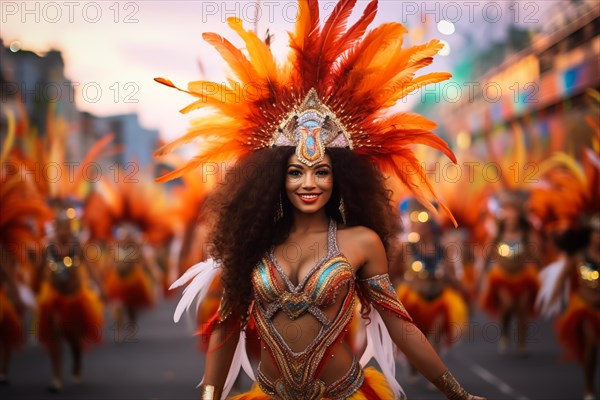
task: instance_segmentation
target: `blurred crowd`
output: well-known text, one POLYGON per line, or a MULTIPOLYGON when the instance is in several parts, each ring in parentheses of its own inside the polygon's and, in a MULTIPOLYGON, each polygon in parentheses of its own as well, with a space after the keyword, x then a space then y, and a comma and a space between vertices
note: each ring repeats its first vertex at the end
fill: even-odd
MULTIPOLYGON (((9 114, 8 132, 3 136, 0 178, 0 382, 8 383, 11 354, 35 340, 47 349, 52 370, 49 390, 62 391, 62 348, 66 342, 72 356, 72 374, 77 382, 82 376, 85 347, 102 343, 102 327, 110 317, 121 339, 135 326, 139 313, 153 308, 160 299, 171 295, 168 289, 172 282, 194 264, 209 256, 209 242, 201 208, 223 171, 213 165, 188 173, 175 188, 167 188, 142 171, 132 175, 126 168, 90 183, 82 172, 92 162, 118 149, 110 135, 97 142, 74 169, 65 162, 65 142, 58 123, 49 122, 48 131, 29 146, 18 145, 28 125, 9 114), (49 173, 38 165, 55 165, 57 174, 49 173), (23 329, 25 320, 34 329, 23 329), (35 332, 29 341, 25 332, 35 332)), ((543 316, 556 319, 556 337, 568 354, 582 365, 586 398, 593 398, 597 348, 600 340, 600 124, 594 116, 585 120, 592 134, 589 147, 573 153, 553 153, 538 161, 530 180, 471 178, 439 183, 439 210, 427 208, 413 198, 402 196, 409 191, 399 188, 394 195, 403 219, 403 231, 399 236, 396 251, 390 258, 390 272, 399 296, 416 323, 438 349, 451 347, 462 338, 474 310, 481 309, 498 321, 501 333, 497 351, 527 355, 527 328, 531 320, 543 316), (510 335, 512 324, 517 328, 516 340, 510 335)), ((517 173, 530 174, 523 132, 515 126, 513 154, 497 156, 491 149, 484 163, 492 160, 506 178, 517 173)), ((207 298, 198 310, 198 320, 206 321, 216 312, 221 295, 219 279, 215 279, 207 298)), ((365 343, 358 317, 346 339, 359 348, 365 343)), ((589 96, 598 111, 600 96, 591 90, 589 96)), ((462 154, 463 160, 474 160, 472 155, 462 154)))

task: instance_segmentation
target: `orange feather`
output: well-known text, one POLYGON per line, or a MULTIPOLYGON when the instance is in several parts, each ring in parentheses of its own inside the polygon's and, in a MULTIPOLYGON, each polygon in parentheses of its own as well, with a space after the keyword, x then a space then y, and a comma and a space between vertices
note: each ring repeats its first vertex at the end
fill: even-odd
MULTIPOLYGON (((314 88, 322 101, 334 112, 351 137, 355 152, 406 184, 426 204, 435 194, 410 146, 416 142, 440 151, 455 162, 456 158, 446 143, 430 131, 436 127, 433 122, 412 113, 395 113, 390 109, 400 99, 423 86, 448 79, 451 74, 434 72, 417 77, 417 71, 430 64, 442 45, 436 40, 417 46, 402 49, 405 28, 400 23, 387 23, 366 32, 377 12, 377 0, 370 1, 358 21, 348 28, 347 23, 357 0, 341 0, 323 25, 319 26, 319 9, 317 0, 300 0, 298 17, 294 33, 289 33, 288 65, 278 66, 269 47, 253 32, 245 30, 238 18, 228 18, 228 26, 242 38, 246 49, 244 53, 219 35, 210 32, 202 36, 222 55, 233 74, 226 84, 216 84, 207 91, 207 81, 192 82, 185 91, 197 99, 180 111, 185 112, 208 107, 209 116, 202 118, 181 138, 160 148, 155 154, 163 155, 183 144, 198 139, 202 141, 197 157, 156 180, 163 181, 180 177, 207 162, 239 160, 253 151, 270 145, 277 125, 302 101, 309 89, 314 88), (259 86, 260 93, 255 96, 243 96, 236 102, 226 99, 239 94, 237 88, 250 82, 259 86), (408 176, 402 165, 414 167, 414 176, 408 176), (225 124, 234 120, 229 130, 225 124)), ((176 89, 171 81, 158 78, 158 82, 176 89)))
POLYGON ((257 72, 252 64, 240 50, 234 47, 232 43, 220 36, 214 33, 203 33, 203 39, 214 47, 229 66, 235 75, 239 78, 241 83, 246 84, 262 84, 257 72))

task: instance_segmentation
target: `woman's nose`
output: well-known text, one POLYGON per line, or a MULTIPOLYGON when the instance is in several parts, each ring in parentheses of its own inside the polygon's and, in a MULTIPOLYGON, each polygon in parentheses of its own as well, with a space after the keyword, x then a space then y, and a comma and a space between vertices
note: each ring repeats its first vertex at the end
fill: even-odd
POLYGON ((313 173, 309 172, 304 175, 304 178, 302 184, 303 188, 306 189, 314 188, 315 186, 315 177, 313 173))

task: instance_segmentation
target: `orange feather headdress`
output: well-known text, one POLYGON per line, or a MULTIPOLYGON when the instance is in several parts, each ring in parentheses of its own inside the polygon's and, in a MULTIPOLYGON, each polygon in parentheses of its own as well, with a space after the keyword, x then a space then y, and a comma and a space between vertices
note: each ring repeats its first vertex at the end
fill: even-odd
POLYGON ((40 243, 43 235, 43 227, 46 222, 52 219, 52 211, 45 201, 36 184, 36 179, 30 174, 23 173, 26 167, 23 158, 16 155, 13 149, 16 127, 16 119, 12 111, 6 111, 7 119, 7 133, 2 143, 2 148, 0 152, 0 254, 4 259, 4 252, 10 254, 14 259, 22 264, 27 264, 26 250, 32 246, 40 243))
POLYGON ((159 245, 169 240, 173 234, 173 227, 170 220, 165 220, 166 205, 164 201, 160 201, 160 194, 154 186, 133 182, 126 182, 122 180, 114 182, 107 179, 101 179, 97 183, 98 190, 89 196, 85 205, 84 222, 90 229, 90 235, 92 239, 108 242, 114 238, 117 228, 124 226, 135 228, 141 235, 140 239, 153 245, 159 245))
POLYGON ((571 155, 560 152, 554 154, 539 165, 540 184, 532 190, 531 203, 532 212, 546 231, 559 231, 569 228, 577 228, 597 220, 591 217, 600 216, 600 124, 593 115, 600 111, 600 93, 590 88, 587 93, 592 102, 592 115, 587 115, 585 119, 592 132, 591 141, 591 146, 583 149, 583 156, 580 163, 571 155))
POLYGON ((6 163, 0 164, 0 210, 0 247, 9 252, 21 263, 26 263, 25 251, 28 247, 39 243, 43 234, 42 227, 44 223, 52 218, 52 211, 46 204, 31 179, 9 168, 20 162, 18 159, 9 157, 6 163))
POLYGON ((591 216, 600 215, 600 155, 591 149, 586 149, 581 165, 572 157, 564 153, 557 153, 541 164, 540 169, 542 173, 542 183, 532 190, 532 195, 531 199, 532 211, 547 231, 558 231, 568 228, 576 228, 589 222, 591 216))
MULTIPOLYGON (((185 165, 161 177, 157 181, 174 179, 207 162, 221 162, 243 159, 247 154, 262 148, 281 145, 295 145, 298 158, 309 166, 323 157, 325 147, 347 147, 374 164, 384 173, 405 183, 420 201, 433 211, 429 198, 436 198, 434 191, 418 159, 410 148, 410 144, 424 144, 442 152, 455 162, 455 157, 446 143, 432 132, 437 124, 420 115, 408 112, 390 112, 391 107, 412 92, 426 85, 443 81, 451 77, 450 73, 436 72, 415 76, 420 69, 430 64, 443 45, 438 39, 422 45, 402 49, 403 35, 408 31, 399 23, 386 23, 366 32, 377 11, 377 0, 370 1, 359 19, 351 27, 346 24, 357 0, 340 0, 324 24, 320 24, 318 0, 299 0, 299 14, 294 33, 290 33, 288 63, 284 66, 279 66, 268 44, 259 39, 255 33, 244 28, 240 19, 228 18, 228 24, 245 42, 245 53, 217 33, 204 33, 202 37, 219 52, 233 73, 226 84, 204 81, 189 82, 187 90, 179 89, 197 98, 195 102, 182 109, 182 113, 208 107, 214 112, 195 121, 187 134, 157 150, 155 155, 160 156, 196 139, 202 139, 202 147, 199 153, 185 165)), ((169 79, 155 78, 159 82, 177 89, 169 79)))

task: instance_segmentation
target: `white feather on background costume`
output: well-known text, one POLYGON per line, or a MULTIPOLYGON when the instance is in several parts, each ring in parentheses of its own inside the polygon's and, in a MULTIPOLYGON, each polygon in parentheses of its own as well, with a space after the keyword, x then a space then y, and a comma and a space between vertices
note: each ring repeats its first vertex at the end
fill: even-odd
POLYGON ((369 314, 370 322, 366 327, 367 345, 359 362, 364 368, 372 357, 377 362, 391 389, 396 396, 403 399, 406 397, 401 385, 397 381, 395 377, 395 362, 396 346, 392 340, 382 318, 376 309, 372 306, 369 314))
MULTIPOLYGON (((560 259, 550 264, 541 270, 539 274, 540 286, 536 299, 535 304, 536 309, 545 317, 550 318, 560 313, 561 309, 561 303, 559 298, 551 304, 551 298, 562 270, 565 268, 566 261, 566 257, 562 256, 560 259)), ((563 294, 563 295, 568 297, 569 289, 567 284, 563 294)))
MULTIPOLYGON (((173 319, 176 323, 180 320, 182 315, 195 303, 196 314, 201 303, 208 293, 211 283, 220 271, 221 266, 213 259, 208 259, 191 267, 178 279, 169 287, 170 291, 187 283, 187 287, 183 291, 182 296, 176 307, 173 319)), ((255 376, 246 351, 246 338, 245 331, 242 330, 240 334, 233 359, 226 380, 221 399, 225 399, 239 374, 240 368, 243 368, 247 375, 253 380, 255 380, 255 376)), ((198 385, 202 385, 202 380, 198 385)))

